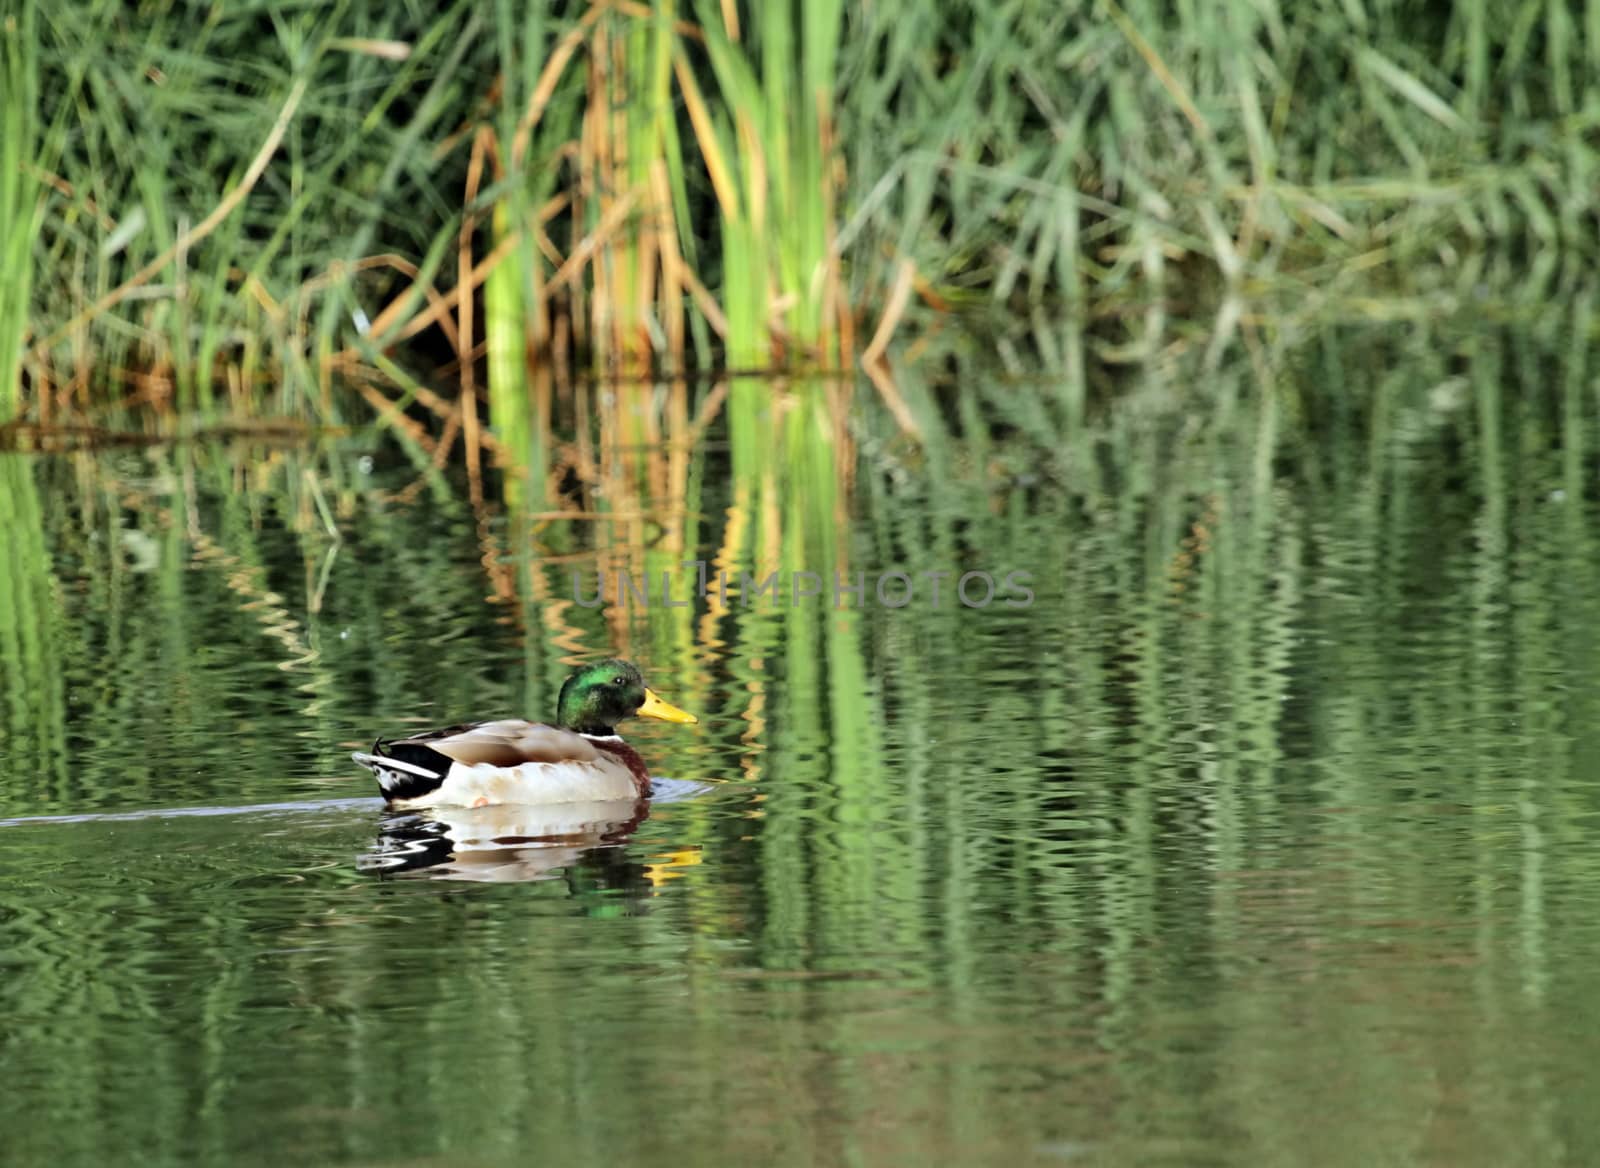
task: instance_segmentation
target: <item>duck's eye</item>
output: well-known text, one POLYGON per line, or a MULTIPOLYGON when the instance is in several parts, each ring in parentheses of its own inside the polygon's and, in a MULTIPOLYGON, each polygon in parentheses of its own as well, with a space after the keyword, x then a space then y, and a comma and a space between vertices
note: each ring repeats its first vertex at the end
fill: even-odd
POLYGON ((613 686, 622 687, 626 685, 626 679, 620 676, 613 679, 613 686))

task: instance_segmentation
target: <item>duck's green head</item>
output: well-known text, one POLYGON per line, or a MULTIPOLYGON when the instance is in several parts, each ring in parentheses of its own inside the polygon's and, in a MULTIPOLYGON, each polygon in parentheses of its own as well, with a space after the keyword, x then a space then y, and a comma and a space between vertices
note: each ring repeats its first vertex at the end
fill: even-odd
POLYGON ((631 662, 609 659, 582 667, 563 683, 557 702, 557 725, 586 734, 611 735, 619 721, 634 716, 650 717, 670 722, 693 724, 698 718, 667 703, 646 687, 638 669, 631 662))

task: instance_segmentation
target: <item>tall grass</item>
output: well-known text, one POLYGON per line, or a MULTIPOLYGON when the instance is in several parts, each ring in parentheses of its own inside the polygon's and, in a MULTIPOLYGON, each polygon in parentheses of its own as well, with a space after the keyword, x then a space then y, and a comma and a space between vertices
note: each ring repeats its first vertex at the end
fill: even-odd
MULTIPOLYGON (((1256 296, 1272 285, 1320 300, 1344 293, 1463 293, 1498 266, 1536 264, 1573 277, 1596 253, 1595 194, 1583 177, 1595 163, 1587 129, 1600 81, 1593 31, 1579 36, 1572 7, 1527 0, 1496 11, 1469 1, 1434 7, 1303 6, 1278 10, 1242 2, 1176 7, 1140 0, 974 9, 936 21, 916 2, 895 1, 850 9, 839 135, 857 193, 843 238, 853 244, 868 227, 884 249, 853 248, 852 295, 880 286, 896 256, 909 256, 951 296, 1047 301, 1059 295, 1085 305, 1163 297, 1192 310, 1229 289, 1256 296)), ((1160 347, 1162 335, 1142 336, 1145 317, 1123 312, 1119 343, 1160 347)))
POLYGON ((8 420, 18 409, 21 387, 22 347, 31 322, 32 254, 38 214, 38 189, 33 170, 38 153, 38 88, 35 13, 33 5, 24 5, 21 13, 0 18, 0 421, 8 420))
MULTIPOLYGON (((157 9, 135 29, 108 0, 78 0, 8 22, 4 198, 7 264, 51 276, 6 288, 7 400, 26 360, 33 414, 55 399, 86 410, 110 403, 339 420, 377 416, 433 464, 463 457, 475 488, 498 461, 514 494, 549 495, 578 377, 836 366, 854 360, 856 329, 922 328, 952 305, 1085 316, 1098 322, 1075 360, 1140 361, 1215 321, 1218 353, 1249 313, 1433 312, 1529 271, 1550 296, 1571 288, 1597 256, 1592 129, 1600 82, 1595 21, 1557 5, 1521 0, 1499 20, 1467 0, 1441 8, 1329 6, 1268 10, 1241 0, 1175 9, 1146 0, 1007 5, 713 3, 582 6, 453 3, 428 16, 363 0, 289 15, 182 4, 157 9)), ((742 460, 762 461, 770 401, 744 380, 728 393, 742 460)), ((612 401, 635 446, 659 440, 638 392, 619 390, 612 401)))

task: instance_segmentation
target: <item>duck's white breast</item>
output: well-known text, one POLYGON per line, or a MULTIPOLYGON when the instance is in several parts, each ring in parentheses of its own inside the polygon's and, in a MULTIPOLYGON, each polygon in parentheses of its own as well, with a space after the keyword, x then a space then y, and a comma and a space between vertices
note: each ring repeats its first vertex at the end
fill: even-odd
POLYGON ((397 800, 394 806, 416 808, 447 806, 469 807, 502 804, 570 803, 579 801, 637 799, 638 793, 633 775, 623 763, 603 754, 592 761, 531 762, 512 767, 499 767, 488 764, 453 763, 439 787, 413 800, 397 800))

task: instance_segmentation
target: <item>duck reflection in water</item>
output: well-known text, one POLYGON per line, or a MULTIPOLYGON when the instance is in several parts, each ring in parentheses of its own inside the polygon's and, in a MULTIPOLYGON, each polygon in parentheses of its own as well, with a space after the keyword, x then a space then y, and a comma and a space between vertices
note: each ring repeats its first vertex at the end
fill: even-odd
POLYGON ((583 872, 585 887, 598 882, 609 889, 649 888, 644 865, 629 861, 623 845, 649 814, 649 799, 620 799, 541 805, 493 805, 481 807, 439 807, 416 811, 386 811, 373 847, 356 862, 361 871, 383 876, 407 876, 481 882, 521 882, 547 880, 583 872))

